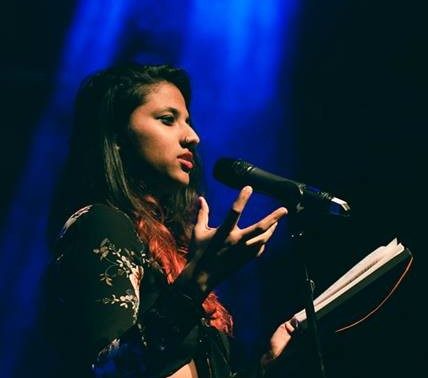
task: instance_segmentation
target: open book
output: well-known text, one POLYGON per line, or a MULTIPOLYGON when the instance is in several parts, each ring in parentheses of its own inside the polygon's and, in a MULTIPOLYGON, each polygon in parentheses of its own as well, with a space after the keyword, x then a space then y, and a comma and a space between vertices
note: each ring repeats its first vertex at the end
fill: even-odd
MULTIPOLYGON (((313 300, 314 306, 317 319, 319 319, 348 299, 360 291, 372 282, 386 273, 399 263, 412 256, 410 251, 395 239, 387 245, 379 247, 364 258, 353 267, 321 294, 313 300)), ((306 311, 303 309, 292 317, 293 320, 298 322, 301 327, 306 328, 306 311)))

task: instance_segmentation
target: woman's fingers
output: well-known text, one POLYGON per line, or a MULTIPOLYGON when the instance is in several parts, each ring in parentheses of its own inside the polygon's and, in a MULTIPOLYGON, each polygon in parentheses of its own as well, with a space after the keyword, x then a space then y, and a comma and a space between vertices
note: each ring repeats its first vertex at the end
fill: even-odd
POLYGON ((250 239, 245 241, 245 245, 247 246, 251 246, 257 244, 263 244, 267 243, 267 242, 273 234, 278 224, 276 221, 275 223, 270 226, 266 231, 250 239))
POLYGON ((290 321, 287 321, 281 325, 286 329, 287 333, 291 335, 295 330, 295 328, 291 323, 290 321))
POLYGON ((268 230, 284 216, 287 214, 287 208, 281 207, 276 210, 258 222, 248 227, 242 229, 243 237, 247 240, 254 238, 264 233, 268 230))
POLYGON ((242 213, 252 193, 252 188, 249 186, 245 186, 240 192, 237 198, 234 202, 231 209, 226 217, 225 221, 223 223, 218 229, 215 236, 218 241, 224 241, 237 224, 242 213))
POLYGON ((201 227, 204 229, 208 229, 209 215, 209 207, 205 198, 201 196, 202 197, 199 197, 200 208, 198 212, 197 219, 197 221, 195 227, 201 227))
POLYGON ((203 248, 213 237, 217 229, 209 227, 208 222, 209 224, 209 207, 206 200, 202 197, 199 197, 200 208, 198 212, 197 217, 196 223, 193 231, 193 247, 203 248))
POLYGON ((259 257, 264 251, 266 247, 266 246, 264 243, 259 249, 257 252, 257 255, 255 256, 259 257))
POLYGON ((257 257, 261 255, 264 251, 267 243, 273 234, 278 224, 276 221, 269 229, 263 233, 256 236, 244 242, 246 246, 251 248, 251 249, 256 252, 253 252, 257 257))
POLYGON ((237 198, 234 202, 232 206, 232 211, 237 212, 241 214, 247 203, 253 191, 252 187, 250 186, 246 186, 241 189, 241 190, 237 198))

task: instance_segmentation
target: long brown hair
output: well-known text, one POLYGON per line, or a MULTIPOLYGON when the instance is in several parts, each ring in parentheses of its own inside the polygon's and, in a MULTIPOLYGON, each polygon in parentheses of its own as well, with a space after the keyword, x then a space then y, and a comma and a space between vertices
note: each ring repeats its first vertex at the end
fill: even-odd
MULTIPOLYGON (((127 130, 130 115, 136 107, 145 103, 147 95, 153 85, 162 82, 169 82, 176 86, 182 94, 188 108, 190 101, 190 82, 184 70, 165 65, 155 65, 143 66, 135 64, 128 64, 107 69, 93 74, 83 82, 76 98, 73 133, 71 137, 69 157, 54 202, 50 230, 54 231, 60 224, 77 209, 89 203, 101 202, 120 209, 130 216, 141 239, 147 244, 152 255, 162 267, 169 282, 173 282, 185 266, 197 208, 197 200, 200 190, 200 163, 192 146, 195 159, 195 167, 190 174, 190 181, 188 186, 180 188, 170 195, 159 198, 150 192, 150 188, 136 175, 128 154, 124 154, 117 148, 127 137, 127 130)), ((221 304, 214 293, 210 293, 202 305, 211 319, 211 325, 224 332, 231 333, 232 327, 232 318, 221 304)))

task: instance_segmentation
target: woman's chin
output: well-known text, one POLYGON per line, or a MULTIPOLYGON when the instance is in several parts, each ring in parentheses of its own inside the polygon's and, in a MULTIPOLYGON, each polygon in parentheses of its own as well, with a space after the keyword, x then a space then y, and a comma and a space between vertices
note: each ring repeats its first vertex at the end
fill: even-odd
POLYGON ((173 180, 178 187, 185 187, 189 185, 190 181, 190 176, 188 173, 184 173, 184 175, 180 175, 180 177, 178 177, 174 180, 173 180))
POLYGON ((184 172, 177 175, 172 176, 168 176, 160 178, 154 182, 152 182, 152 186, 155 190, 165 194, 166 193, 170 193, 182 188, 188 186, 190 182, 190 176, 184 172))

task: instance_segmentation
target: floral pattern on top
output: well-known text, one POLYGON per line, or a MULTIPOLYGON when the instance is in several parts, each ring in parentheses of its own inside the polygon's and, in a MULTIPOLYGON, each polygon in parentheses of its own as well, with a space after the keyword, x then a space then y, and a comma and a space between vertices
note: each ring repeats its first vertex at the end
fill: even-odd
POLYGON ((133 315, 133 321, 137 320, 139 301, 139 287, 144 271, 143 267, 135 262, 137 258, 137 253, 126 248, 119 248, 106 237, 100 244, 99 248, 92 249, 94 254, 98 255, 100 260, 109 263, 104 272, 100 273, 99 280, 109 286, 113 286, 113 282, 116 278, 126 276, 130 281, 134 290, 127 289, 125 293, 119 294, 113 294, 109 297, 106 297, 96 300, 104 304, 118 305, 126 309, 131 308, 133 315))

